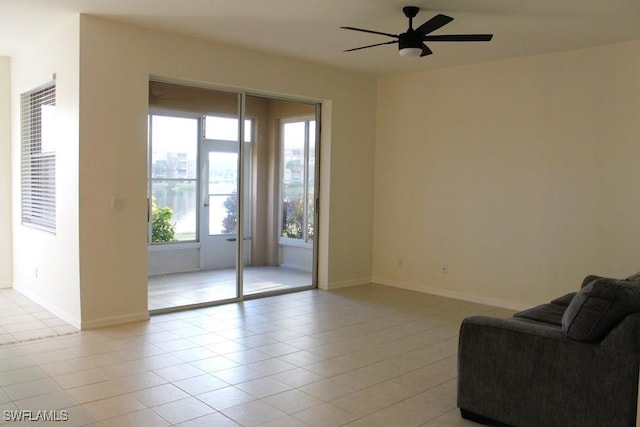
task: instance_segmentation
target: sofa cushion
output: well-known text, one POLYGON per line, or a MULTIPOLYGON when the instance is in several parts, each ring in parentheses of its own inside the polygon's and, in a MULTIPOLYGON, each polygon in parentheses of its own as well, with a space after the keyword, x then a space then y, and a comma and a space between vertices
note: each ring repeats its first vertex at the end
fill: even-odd
POLYGON ((601 278, 592 281, 581 289, 571 301, 562 318, 562 327, 569 338, 579 341, 593 341, 602 339, 609 331, 629 314, 640 311, 640 283, 631 281, 601 278))
POLYGON ((573 299, 577 292, 572 292, 555 299, 551 301, 551 304, 554 304, 562 306, 566 308, 570 303, 573 299))
POLYGON ((561 326, 562 318, 566 307, 558 304, 549 303, 547 304, 543 304, 514 314, 513 318, 530 320, 556 326, 561 326))

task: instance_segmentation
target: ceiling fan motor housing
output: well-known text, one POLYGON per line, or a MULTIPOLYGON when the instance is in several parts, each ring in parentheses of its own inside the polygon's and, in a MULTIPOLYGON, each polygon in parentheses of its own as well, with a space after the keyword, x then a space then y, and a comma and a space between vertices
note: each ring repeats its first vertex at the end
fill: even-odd
POLYGON ((399 50, 410 48, 418 49, 422 49, 423 40, 422 39, 422 35, 412 30, 410 30, 405 33, 400 34, 398 42, 399 44, 399 50))

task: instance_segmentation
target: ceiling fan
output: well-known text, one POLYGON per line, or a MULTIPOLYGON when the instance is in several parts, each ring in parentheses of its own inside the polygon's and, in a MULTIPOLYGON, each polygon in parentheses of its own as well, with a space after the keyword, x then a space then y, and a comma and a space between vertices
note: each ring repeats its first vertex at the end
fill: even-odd
POLYGON ((398 43, 400 56, 406 56, 421 57, 429 55, 433 53, 425 43, 430 41, 464 42, 491 41, 493 34, 463 34, 441 35, 429 35, 434 31, 453 21, 453 18, 442 14, 438 14, 415 29, 413 27, 413 19, 419 11, 420 7, 410 6, 403 7, 403 12, 409 20, 409 27, 406 32, 399 34, 394 34, 346 26, 340 28, 351 30, 382 35, 396 39, 391 41, 374 44, 345 50, 345 52, 353 51, 378 46, 398 43))

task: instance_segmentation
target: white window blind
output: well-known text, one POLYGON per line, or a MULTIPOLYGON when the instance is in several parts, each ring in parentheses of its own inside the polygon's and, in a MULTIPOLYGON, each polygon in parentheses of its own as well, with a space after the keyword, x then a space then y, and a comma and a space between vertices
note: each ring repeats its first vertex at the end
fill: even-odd
POLYGON ((52 232, 56 232, 56 190, 55 177, 56 173, 55 144, 56 135, 55 124, 55 82, 21 95, 21 175, 22 223, 52 232))

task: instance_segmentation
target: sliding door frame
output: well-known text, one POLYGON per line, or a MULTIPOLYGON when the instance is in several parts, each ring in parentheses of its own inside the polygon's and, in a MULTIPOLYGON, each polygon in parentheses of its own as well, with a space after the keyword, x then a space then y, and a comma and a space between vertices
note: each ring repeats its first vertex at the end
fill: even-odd
MULTIPOLYGON (((220 91, 239 95, 238 116, 239 161, 238 168, 238 221, 236 255, 236 291, 237 298, 218 300, 159 309, 150 310, 150 314, 159 314, 201 308, 284 294, 314 289, 318 288, 318 274, 320 211, 320 191, 322 131, 321 113, 323 106, 323 101, 278 95, 265 92, 254 92, 231 88, 205 85, 195 85, 191 83, 164 79, 159 77, 151 76, 149 82, 167 83, 206 90, 220 91), (246 182, 246 152, 245 133, 246 107, 247 97, 252 97, 305 104, 314 106, 316 123, 315 136, 314 198, 314 231, 311 281, 311 285, 292 288, 282 289, 244 295, 244 242, 246 199, 244 194, 246 182)), ((150 107, 149 114, 155 109, 150 107)))

